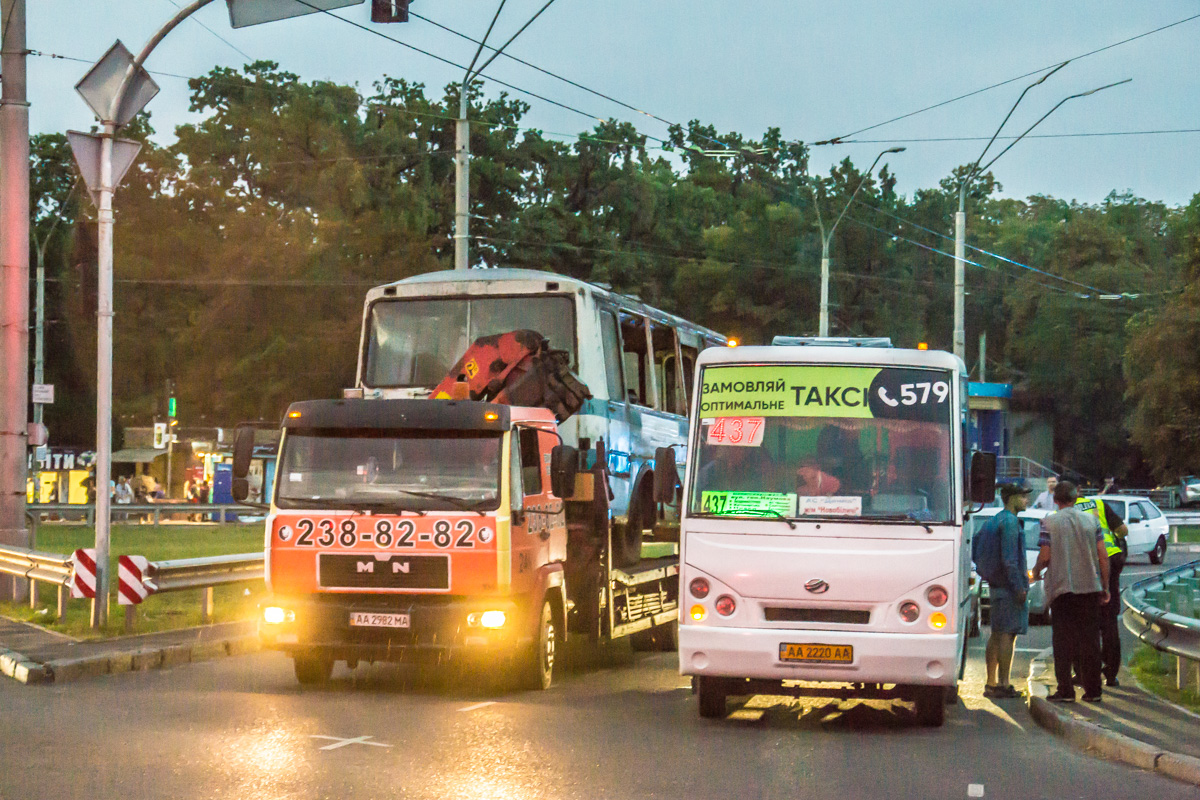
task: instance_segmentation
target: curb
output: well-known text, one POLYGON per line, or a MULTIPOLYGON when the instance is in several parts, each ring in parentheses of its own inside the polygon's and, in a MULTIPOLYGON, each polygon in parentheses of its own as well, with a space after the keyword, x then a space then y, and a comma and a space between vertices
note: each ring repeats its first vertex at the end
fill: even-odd
POLYGON ((1027 686, 1031 716, 1041 727, 1086 751, 1142 769, 1157 772, 1179 781, 1200 786, 1200 758, 1169 752, 1078 717, 1062 707, 1048 701, 1038 690, 1045 691, 1045 685, 1035 679, 1035 672, 1045 672, 1044 659, 1051 651, 1047 649, 1032 659, 1027 686))
POLYGON ((0 673, 25 684, 64 683, 105 675, 154 669, 168 669, 179 665, 251 653, 260 649, 257 635, 253 634, 221 640, 210 640, 188 644, 174 644, 128 652, 117 651, 80 658, 50 660, 44 663, 36 662, 17 652, 0 648, 0 673))

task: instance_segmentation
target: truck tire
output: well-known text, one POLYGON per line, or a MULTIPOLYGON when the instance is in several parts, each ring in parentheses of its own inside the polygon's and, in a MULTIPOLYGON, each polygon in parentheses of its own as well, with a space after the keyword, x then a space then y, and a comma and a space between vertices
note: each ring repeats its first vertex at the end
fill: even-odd
POLYGON ((296 653, 293 658, 295 675, 299 683, 304 686, 325 684, 330 678, 333 666, 333 660, 311 653, 296 653))
POLYGON ((944 724, 946 701, 946 688, 939 686, 914 686, 913 698, 916 708, 916 719, 919 725, 927 727, 940 727, 944 724))
POLYGON ((1165 536, 1160 536, 1155 544, 1154 548, 1148 554, 1150 563, 1156 565, 1162 564, 1165 558, 1167 547, 1167 542, 1165 536))
POLYGON ((726 684, 722 679, 709 676, 697 676, 696 681, 699 706, 699 713, 702 718, 725 718, 727 710, 727 701, 726 684))
POLYGON ((641 554, 644 528, 653 523, 654 505, 652 501, 645 493, 646 482, 642 480, 630 501, 624 528, 614 531, 613 542, 613 559, 616 566, 627 567, 636 565, 641 559, 641 554))
POLYGON ((551 686, 557 645, 557 632, 550 600, 544 600, 534 643, 520 658, 517 666, 519 681, 522 688, 533 690, 546 690, 551 686))

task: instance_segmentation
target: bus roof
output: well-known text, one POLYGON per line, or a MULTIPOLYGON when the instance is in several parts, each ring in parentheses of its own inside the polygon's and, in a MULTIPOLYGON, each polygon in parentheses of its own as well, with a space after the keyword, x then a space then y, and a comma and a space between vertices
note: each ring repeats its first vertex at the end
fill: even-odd
POLYGON ((533 293, 558 293, 569 294, 579 291, 585 291, 627 309, 641 313, 650 318, 703 333, 722 342, 728 340, 723 334, 651 306, 640 300, 582 280, 547 271, 512 268, 443 270, 426 273, 372 288, 366 295, 366 306, 381 299, 440 296, 445 297, 468 295, 501 295, 533 293))
POLYGON ((965 364, 952 353, 943 351, 872 347, 857 347, 804 345, 806 346, 745 346, 733 348, 709 348, 700 354, 697 365, 702 366, 725 364, 838 364, 884 366, 925 367, 951 370, 966 375, 965 364))

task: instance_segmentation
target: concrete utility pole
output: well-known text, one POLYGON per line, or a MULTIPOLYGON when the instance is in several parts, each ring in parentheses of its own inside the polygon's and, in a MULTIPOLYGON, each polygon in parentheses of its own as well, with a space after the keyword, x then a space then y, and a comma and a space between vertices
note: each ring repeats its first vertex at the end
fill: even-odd
MULTIPOLYGON (((29 272, 29 117, 26 89, 26 0, 0 0, 0 20, 3 24, 0 46, 0 71, 3 77, 0 93, 0 283, 0 543, 24 547, 30 543, 25 523, 27 471, 28 404, 29 272)), ((25 582, 0 575, 0 589, 11 589, 1 593, 18 601, 24 599, 25 582)))
POLYGON ((906 147, 895 147, 884 150, 877 156, 863 176, 843 209, 830 228, 826 231, 820 211, 820 201, 814 185, 810 182, 810 188, 814 196, 814 206, 816 210, 822 241, 819 325, 819 337, 829 337, 829 285, 830 271, 829 252, 831 240, 838 224, 847 211, 862 186, 872 173, 875 167, 884 155, 906 151, 906 147))
POLYGON ((455 271, 469 269, 469 250, 470 152, 468 110, 468 96, 470 83, 480 75, 505 49, 513 41, 531 25, 555 0, 549 0, 515 33, 482 64, 477 69, 475 66, 507 0, 502 0, 463 77, 460 88, 459 116, 456 123, 455 174, 456 178, 454 240, 455 245, 454 258, 455 271))

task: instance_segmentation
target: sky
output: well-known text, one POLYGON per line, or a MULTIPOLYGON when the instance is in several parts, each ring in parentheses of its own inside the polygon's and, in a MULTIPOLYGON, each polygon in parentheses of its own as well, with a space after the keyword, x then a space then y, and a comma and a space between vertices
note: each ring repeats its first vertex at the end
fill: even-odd
MULTIPOLYGON (((1115 190, 1177 207, 1200 191, 1200 70, 1196 70, 1200 17, 1115 47, 1118 42, 1200 14, 1196 0, 1087 0, 1083 2, 922 0, 856 0, 821 4, 806 0, 604 0, 555 0, 505 52, 646 112, 641 114, 502 57, 485 74, 576 109, 570 110, 514 92, 531 104, 526 125, 571 136, 591 129, 598 118, 629 121, 647 136, 665 138, 668 126, 653 117, 683 124, 692 119, 754 139, 776 126, 785 138, 813 142, 843 136, 849 143, 812 148, 812 170, 822 172, 847 156, 863 169, 885 148, 904 145, 906 152, 886 156, 901 193, 910 196, 976 159, 1021 92, 1038 74, 858 134, 862 129, 1072 59, 1071 63, 1028 93, 1003 131, 1017 136, 1066 96, 1130 78, 1132 82, 1065 103, 991 168, 1008 198, 1044 195, 1096 204, 1115 190), (1031 137, 1180 129, 1198 131, 1150 135, 1031 137), (913 141, 971 138, 975 141, 913 141)), ((366 95, 384 74, 426 84, 428 96, 462 78, 462 71, 321 13, 233 31, 224 0, 216 0, 171 32, 146 62, 151 72, 197 77, 217 66, 240 68, 249 58, 273 60, 305 81, 328 80, 357 86, 366 95)), ((185 0, 29 0, 28 47, 43 54, 28 59, 32 132, 88 130, 95 120, 73 86, 117 38, 135 53, 185 0)), ((406 24, 372 25, 368 2, 332 13, 460 64, 468 63, 476 46, 416 17, 406 24)), ((477 39, 484 34, 500 0, 413 0, 411 12, 477 39)), ((176 125, 192 122, 185 79, 157 74, 162 91, 148 106, 161 143, 172 142, 176 125)), ((544 0, 507 0, 489 42, 500 45, 546 4, 544 0)), ((504 89, 489 81, 484 91, 492 97, 504 89)))

